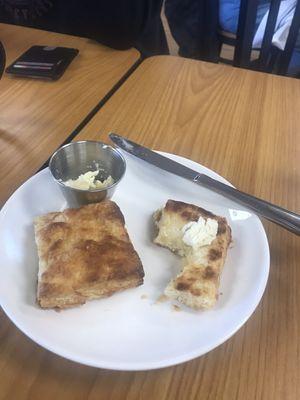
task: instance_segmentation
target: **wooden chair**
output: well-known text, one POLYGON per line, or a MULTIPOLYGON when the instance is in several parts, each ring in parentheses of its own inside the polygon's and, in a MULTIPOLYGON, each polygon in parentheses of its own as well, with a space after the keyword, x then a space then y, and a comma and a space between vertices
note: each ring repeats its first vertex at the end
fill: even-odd
MULTIPOLYGON (((219 32, 219 40, 220 48, 223 43, 234 46, 234 54, 232 62, 234 66, 247 68, 276 73, 282 75, 286 75, 295 46, 300 25, 300 0, 297 3, 284 51, 280 50, 272 45, 272 41, 281 0, 270 0, 270 5, 269 14, 263 39, 261 48, 258 57, 255 61, 251 60, 252 46, 255 30, 256 17, 258 5, 258 0, 241 0, 237 31, 237 35, 229 34, 223 31, 219 32)), ((219 61, 228 63, 229 60, 219 57, 219 61)))

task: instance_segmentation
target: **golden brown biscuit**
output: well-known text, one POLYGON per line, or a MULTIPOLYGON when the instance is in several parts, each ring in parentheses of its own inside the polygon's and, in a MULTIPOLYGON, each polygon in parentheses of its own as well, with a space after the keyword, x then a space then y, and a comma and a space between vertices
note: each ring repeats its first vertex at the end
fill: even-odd
POLYGON ((119 208, 114 202, 108 200, 100 203, 88 205, 77 209, 68 209, 62 212, 54 212, 36 218, 34 222, 35 230, 35 235, 39 258, 38 289, 37 298, 41 308, 64 308, 82 304, 89 300, 109 296, 118 291, 143 284, 144 271, 140 259, 133 246, 126 230, 124 218, 119 208))
POLYGON ((175 279, 170 282, 165 290, 167 296, 195 309, 210 308, 215 304, 218 296, 218 291, 222 269, 225 262, 228 247, 231 241, 231 230, 225 218, 217 216, 201 208, 194 205, 172 200, 168 200, 164 208, 158 211, 154 215, 154 219, 157 230, 157 234, 154 240, 155 243, 169 249, 182 257, 183 264, 183 268, 181 272, 175 279), (199 217, 206 219, 208 218, 218 221, 218 226, 217 235, 211 244, 195 248, 184 243, 182 229, 188 222, 194 221, 198 221, 199 217))

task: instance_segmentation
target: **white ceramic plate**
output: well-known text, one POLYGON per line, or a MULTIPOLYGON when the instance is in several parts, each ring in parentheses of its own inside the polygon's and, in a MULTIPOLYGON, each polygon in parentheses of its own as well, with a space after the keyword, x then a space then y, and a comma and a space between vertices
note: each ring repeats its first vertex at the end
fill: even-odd
MULTIPOLYGON (((127 172, 113 198, 120 207, 125 217, 131 239, 143 262, 145 273, 144 285, 114 295, 110 298, 92 301, 80 307, 59 312, 40 309, 36 303, 36 291, 38 260, 34 239, 33 218, 44 213, 63 210, 67 205, 58 187, 53 181, 48 169, 43 170, 23 184, 10 198, 0 213, 0 246, 1 252, 0 279, 0 302, 5 312, 15 325, 33 340, 50 351, 72 360, 92 366, 120 370, 144 370, 174 365, 197 357, 215 348, 236 332, 248 319, 260 301, 266 285, 269 269, 269 249, 263 226, 258 218, 230 201, 210 191, 160 170, 125 154, 127 165, 127 172), (167 283, 179 268, 180 260, 168 251, 151 243, 152 223, 151 216, 156 209, 162 207, 168 198, 193 203, 227 218, 233 233, 233 246, 229 251, 221 281, 220 297, 215 308, 209 311, 193 311, 182 307, 180 312, 176 311, 170 302, 156 302, 167 283)), ((175 155, 165 154, 169 157, 194 169, 226 183, 224 179, 205 167, 175 155)))

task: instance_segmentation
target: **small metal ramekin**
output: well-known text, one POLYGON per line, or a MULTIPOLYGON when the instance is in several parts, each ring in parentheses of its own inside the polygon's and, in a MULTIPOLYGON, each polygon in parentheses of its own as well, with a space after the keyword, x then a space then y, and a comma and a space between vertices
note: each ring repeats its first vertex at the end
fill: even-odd
POLYGON ((77 207, 88 204, 99 202, 107 198, 111 198, 118 184, 124 175, 126 168, 126 163, 124 158, 120 152, 111 146, 101 142, 95 141, 79 141, 77 142, 72 142, 58 149, 52 156, 49 163, 49 168, 54 179, 62 191, 70 207, 77 207), (77 179, 79 175, 84 174, 89 171, 94 171, 99 169, 99 173, 96 179, 105 180, 110 176, 115 180, 112 185, 102 189, 94 189, 86 190, 71 188, 63 183, 70 179, 77 179))

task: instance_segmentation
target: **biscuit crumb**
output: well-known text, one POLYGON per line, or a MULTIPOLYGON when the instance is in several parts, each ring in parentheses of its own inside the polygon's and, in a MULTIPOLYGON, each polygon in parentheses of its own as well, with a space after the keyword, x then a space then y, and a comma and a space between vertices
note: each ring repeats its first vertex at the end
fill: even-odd
POLYGON ((182 311, 182 309, 177 305, 173 304, 172 306, 173 310, 177 312, 182 311))
POLYGON ((160 303, 164 302, 168 300, 168 297, 166 295, 162 294, 163 295, 160 295, 156 301, 156 303, 160 303))

